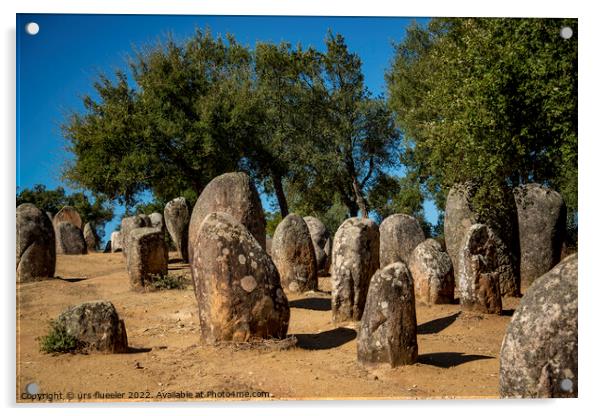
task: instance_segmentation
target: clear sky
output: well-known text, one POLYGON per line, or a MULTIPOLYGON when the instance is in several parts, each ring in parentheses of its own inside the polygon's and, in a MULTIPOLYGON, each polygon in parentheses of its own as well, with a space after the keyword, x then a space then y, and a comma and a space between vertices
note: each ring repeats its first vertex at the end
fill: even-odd
MULTIPOLYGON (((425 22, 424 18, 309 17, 251 16, 98 15, 17 14, 17 187, 25 188, 40 183, 52 188, 61 185, 60 176, 61 167, 70 156, 65 150, 65 142, 61 134, 60 126, 68 110, 82 110, 81 97, 86 94, 93 94, 92 84, 99 72, 112 73, 116 68, 127 69, 125 60, 133 47, 153 43, 171 33, 178 40, 183 40, 192 35, 196 27, 211 29, 214 34, 232 33, 240 43, 252 46, 258 41, 301 43, 305 47, 311 45, 323 51, 324 37, 329 29, 344 36, 350 49, 362 58, 366 87, 376 95, 385 93, 384 74, 393 56, 393 42, 398 42, 403 38, 406 26, 414 21, 425 22), (35 36, 27 34, 24 28, 29 21, 38 23, 40 30, 35 36)), ((110 235, 123 211, 122 207, 115 206, 116 219, 106 226, 106 236, 110 235)), ((438 219, 432 203, 426 203, 426 218, 433 223, 438 219)), ((263 196, 264 208, 268 208, 268 201, 263 196)))

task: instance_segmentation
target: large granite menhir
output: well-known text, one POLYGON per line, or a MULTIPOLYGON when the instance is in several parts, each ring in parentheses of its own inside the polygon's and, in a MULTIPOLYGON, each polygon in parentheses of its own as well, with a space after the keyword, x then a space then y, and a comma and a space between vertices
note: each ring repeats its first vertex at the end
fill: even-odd
POLYGON ((16 276, 17 282, 27 282, 45 279, 54 276, 56 263, 56 251, 54 230, 48 215, 32 204, 26 203, 18 206, 16 210, 16 276))
POLYGON ((168 202, 164 209, 164 219, 167 230, 172 240, 179 255, 184 262, 188 262, 188 230, 190 219, 190 217, 188 208, 185 197, 178 197, 168 202))
POLYGON ((168 272, 168 250, 165 242, 164 233, 159 229, 151 227, 144 227, 134 229, 130 232, 128 248, 127 265, 131 288, 135 290, 142 289, 154 280, 162 276, 166 276, 168 272))
POLYGON ((380 267, 383 268, 392 263, 400 261, 407 265, 413 251, 416 246, 425 240, 425 235, 417 219, 409 215, 403 214, 394 214, 384 219, 379 228, 380 236, 380 267))
POLYGON ((415 294, 416 300, 426 304, 436 304, 453 303, 455 285, 453 271, 453 266, 448 254, 444 251, 440 243, 433 239, 427 239, 416 247, 411 256, 408 266, 414 281, 415 294))
POLYGON ((303 219, 307 225, 310 233, 314 249, 318 269, 318 273, 327 274, 329 271, 331 260, 331 252, 332 244, 329 232, 323 223, 318 218, 311 216, 305 216, 303 219))
POLYGON ((79 255, 87 253, 86 244, 82 230, 69 222, 59 222, 55 224, 56 252, 57 254, 72 255, 79 255))

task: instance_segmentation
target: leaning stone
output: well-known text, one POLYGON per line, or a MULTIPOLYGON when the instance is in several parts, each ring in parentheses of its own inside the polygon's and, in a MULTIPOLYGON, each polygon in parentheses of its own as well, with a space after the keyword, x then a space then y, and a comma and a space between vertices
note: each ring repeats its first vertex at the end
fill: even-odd
POLYGON ((381 224, 379 228, 380 234, 380 267, 383 268, 392 263, 401 261, 407 265, 410 259, 411 254, 416 246, 425 240, 425 235, 417 219, 411 216, 404 214, 395 214, 386 218, 381 224))
POLYGON ((55 227, 61 222, 68 222, 72 224, 81 230, 83 224, 80 216, 76 209, 70 206, 65 206, 61 208, 53 218, 53 224, 55 227))
POLYGON ((281 284, 291 292, 303 292, 317 289, 318 285, 317 268, 315 253, 310 232, 306 223, 303 218, 291 212, 278 225, 275 231, 272 244, 272 259, 278 270, 281 280, 281 284))
POLYGON ((443 249, 440 243, 433 239, 427 239, 416 247, 413 252, 409 262, 409 269, 414 280, 415 294, 416 300, 428 304, 438 304, 453 303, 454 299, 454 291, 455 287, 452 262, 449 256, 443 249))
POLYGON ((164 235, 160 230, 150 227, 134 228, 129 235, 127 262, 128 273, 130 278, 130 285, 132 289, 141 289, 158 277, 167 275, 168 269, 168 251, 165 242, 164 235))
POLYGON ((113 231, 111 235, 111 252, 116 252, 123 251, 123 246, 122 233, 119 231, 113 231))
POLYGON ((379 264, 379 228, 372 220, 353 217, 343 222, 335 234, 332 253, 333 260, 332 275, 332 300, 333 322, 342 322, 352 320, 359 321, 362 315, 371 278, 378 268, 379 264))
POLYGON ((18 206, 16 210, 16 276, 17 282, 27 282, 40 280, 54 276, 56 263, 56 257, 55 234, 52 224, 46 214, 32 204, 26 203, 18 206))
POLYGON ((83 303, 79 305, 71 307, 61 313, 57 320, 58 324, 66 329, 67 333, 74 337, 80 342, 85 344, 86 350, 94 350, 109 353, 124 353, 128 351, 128 344, 126 331, 124 321, 120 319, 118 314, 113 304, 108 301, 95 301, 83 303))
POLYGON ((87 252, 96 252, 98 247, 99 241, 98 237, 94 228, 89 222, 84 225, 83 234, 86 245, 87 252))
POLYGON ((183 260, 184 262, 188 262, 188 230, 190 219, 189 211, 184 197, 178 197, 168 202, 165 207, 164 212, 164 218, 167 229, 179 255, 183 260))
POLYGON ((302 218, 306 223, 311 235, 312 243, 314 248, 317 265, 319 272, 326 272, 328 271, 330 251, 326 252, 326 245, 330 243, 330 234, 325 226, 318 218, 311 216, 306 216, 302 218))
POLYGON ((125 217, 121 219, 121 238, 123 255, 127 257, 128 253, 128 249, 130 240, 130 233, 135 229, 140 228, 147 227, 146 223, 144 218, 139 215, 135 216, 125 217))
POLYGON ((547 273, 536 279, 526 292, 514 314, 505 334, 500 353, 500 396, 512 398, 549 398, 578 397, 578 262, 577 253, 568 257, 547 273))
POLYGON ((82 231, 70 222, 61 222, 55 225, 56 247, 56 254, 73 255, 77 255, 86 254, 86 243, 82 231))
POLYGON ((250 232, 239 222, 227 213, 217 212, 208 215, 194 234, 189 234, 195 247, 191 261, 191 266, 194 288, 198 304, 202 339, 207 343, 212 344, 223 341, 243 342, 258 338, 282 338, 286 336, 290 314, 287 298, 280 284, 280 277, 274 264, 263 248, 250 232))
POLYGON ((415 363, 418 357, 417 328, 413 281, 409 271, 403 263, 397 262, 377 271, 371 279, 365 308, 361 321, 357 343, 357 351, 358 361, 364 364, 376 364, 385 363, 393 367, 415 363))

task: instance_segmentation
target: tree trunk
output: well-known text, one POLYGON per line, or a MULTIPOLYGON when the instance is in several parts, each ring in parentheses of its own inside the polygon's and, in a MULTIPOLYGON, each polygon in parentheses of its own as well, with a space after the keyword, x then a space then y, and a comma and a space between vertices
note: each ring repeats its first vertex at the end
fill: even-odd
POLYGON ((366 200, 356 177, 354 175, 353 180, 353 188, 355 195, 356 201, 362 213, 362 217, 364 218, 368 218, 368 205, 366 200))
POLYGON ((272 173, 272 179, 280 210, 281 216, 283 219, 289 214, 287 200, 283 188, 282 182, 282 178, 279 174, 272 173))

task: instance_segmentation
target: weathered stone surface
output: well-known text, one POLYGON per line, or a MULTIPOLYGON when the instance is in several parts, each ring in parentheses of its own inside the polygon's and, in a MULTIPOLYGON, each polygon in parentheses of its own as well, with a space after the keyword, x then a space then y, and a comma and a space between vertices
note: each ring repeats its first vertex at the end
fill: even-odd
POLYGON ((56 263, 56 257, 55 236, 53 226, 46 214, 32 204, 26 203, 18 206, 16 210, 16 276, 17 282, 26 282, 39 280, 54 276, 56 263))
POLYGON ((380 267, 383 268, 392 263, 401 261, 407 265, 410 259, 411 254, 416 246, 425 240, 425 235, 419 223, 414 217, 404 214, 395 214, 384 219, 379 228, 380 234, 380 267))
POLYGON ((127 265, 131 288, 135 289, 139 289, 145 286, 158 276, 163 276, 167 275, 168 269, 168 250, 166 245, 163 232, 156 228, 150 227, 134 228, 129 235, 129 239, 127 261, 127 265))
POLYGON ((86 245, 87 252, 96 252, 99 244, 99 240, 94 227, 93 228, 89 222, 84 225, 83 234, 86 245))
POLYGON ((149 215, 150 227, 156 228, 160 230, 164 233, 165 233, 166 227, 162 213, 154 212, 149 215))
POLYGON ((179 255, 183 260, 184 262, 188 262, 188 230, 190 219, 189 212, 185 197, 178 197, 168 202, 165 207, 164 212, 164 218, 167 229, 179 255))
POLYGON ((119 231, 113 231, 111 235, 111 252, 116 252, 123 251, 123 242, 122 233, 119 231))
POLYGON ((139 215, 135 216, 125 217, 121 219, 121 231, 120 229, 121 237, 122 249, 124 256, 128 256, 128 250, 130 239, 130 234, 134 229, 146 227, 146 223, 144 218, 139 215))
POLYGON ((152 227, 152 223, 149 215, 145 214, 138 214, 137 217, 141 219, 144 225, 144 227, 152 227))
POLYGON ((471 226, 478 223, 485 224, 490 227, 503 244, 498 244, 498 262, 506 264, 499 277, 501 294, 507 296, 520 296, 520 246, 518 230, 518 217, 512 191, 508 188, 504 190, 503 203, 489 210, 488 218, 479 215, 472 205, 472 201, 478 188, 474 183, 456 184, 450 189, 446 203, 444 226, 444 230, 446 249, 453 263, 456 285, 459 286, 459 255, 466 233, 471 226))
POLYGON ((520 263, 521 277, 523 285, 527 286, 534 280, 549 270, 560 261, 562 248, 566 233, 566 205, 561 195, 555 191, 536 183, 532 183, 515 188, 514 193, 518 214, 521 259, 520 263))
POLYGON ((364 312, 361 321, 357 343, 357 353, 358 361, 364 364, 373 364, 386 363, 393 367, 415 363, 418 357, 417 328, 413 280, 407 267, 401 262, 397 262, 377 271, 371 279, 364 312))
POLYGON ((333 322, 342 322, 352 320, 359 321, 362 315, 371 278, 378 268, 379 264, 379 228, 372 220, 353 217, 343 222, 335 234, 332 253, 332 300, 333 322))
POLYGON ((409 269, 413 278, 415 291, 416 300, 428 304, 436 304, 453 303, 455 285, 453 271, 453 266, 450 257, 443 249, 440 243, 433 239, 427 239, 415 248, 410 258, 409 265, 409 269))
POLYGON ((310 233, 315 254, 318 270, 318 272, 328 272, 328 268, 330 263, 330 258, 331 241, 329 232, 322 222, 318 218, 311 216, 306 216, 302 218, 306 223, 310 233))
POLYGON ((128 351, 128 344, 126 331, 124 321, 120 319, 118 314, 113 304, 108 301, 96 301, 83 303, 79 305, 71 307, 61 313, 56 322, 65 328, 67 332, 81 342, 85 344, 87 350, 93 350, 110 353, 124 353, 128 351))
POLYGON ((505 397, 547 398, 552 397, 578 397, 578 262, 577 253, 568 257, 547 273, 536 279, 526 292, 512 318, 503 341, 500 356, 500 396, 505 397))
POLYGON ((86 254, 86 243, 81 229, 69 222, 60 222, 55 224, 56 250, 56 254, 77 255, 86 254))
POLYGON ((309 228, 303 218, 298 215, 291 213, 284 218, 278 225, 274 233, 272 244, 271 256, 280 276, 282 286, 292 292, 302 292, 317 289, 318 283, 316 258, 309 228))
POLYGON ((192 258, 194 249, 193 244, 201 224, 207 215, 213 212, 226 212, 248 229, 264 250, 266 246, 265 218, 259 195, 252 180, 246 173, 236 172, 223 174, 215 178, 206 186, 197 200, 191 216, 189 228, 189 257, 192 258))
POLYGON ((468 228, 459 257, 459 290, 461 307, 466 310, 470 310, 478 312, 500 314, 502 313, 502 304, 500 290, 498 262, 497 256, 499 240, 488 226, 481 224, 476 224, 468 228))
POLYGON ((246 228, 229 214, 221 212, 208 214, 195 234, 189 234, 196 248, 191 259, 191 267, 196 297, 198 302, 202 340, 211 344, 222 341, 244 342, 256 338, 282 338, 286 336, 290 314, 287 298, 280 284, 280 278, 276 267, 263 248, 246 228))
POLYGON ((266 236, 266 253, 271 256, 272 252, 272 238, 268 236, 266 236))
POLYGON ((83 224, 80 216, 76 209, 70 206, 65 206, 59 210, 53 218, 53 225, 56 227, 61 222, 68 222, 72 224, 81 230, 83 224))

